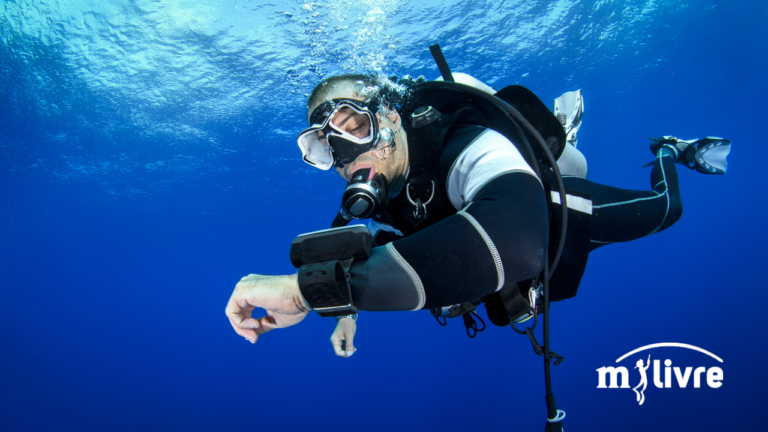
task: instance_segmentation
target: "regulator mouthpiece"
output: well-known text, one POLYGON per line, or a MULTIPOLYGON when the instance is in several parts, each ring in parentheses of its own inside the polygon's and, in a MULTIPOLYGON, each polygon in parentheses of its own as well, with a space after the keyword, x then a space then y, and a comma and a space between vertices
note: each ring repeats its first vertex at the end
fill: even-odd
POLYGON ((387 204, 389 199, 388 190, 388 183, 385 176, 381 174, 376 174, 371 180, 367 180, 370 173, 370 169, 362 169, 354 173, 343 194, 340 213, 346 220, 357 219, 366 219, 381 213, 387 204))

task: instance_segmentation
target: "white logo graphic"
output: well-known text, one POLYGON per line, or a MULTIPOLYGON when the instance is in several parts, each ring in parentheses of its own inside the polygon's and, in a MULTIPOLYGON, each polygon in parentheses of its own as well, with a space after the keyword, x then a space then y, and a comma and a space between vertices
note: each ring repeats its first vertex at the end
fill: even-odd
MULTIPOLYGON (((690 367, 681 368, 677 366, 672 367, 672 360, 666 359, 664 363, 664 379, 662 383, 660 360, 653 360, 653 382, 656 388, 671 388, 673 383, 672 378, 673 371, 679 388, 686 388, 692 376, 693 378, 693 388, 701 388, 702 374, 706 374, 706 383, 711 388, 718 388, 722 386, 723 376, 723 370, 719 367, 715 366, 708 368, 702 366, 694 368, 690 367)), ((629 388, 629 372, 625 366, 617 367, 602 367, 596 370, 599 374, 598 388, 629 388), (610 385, 606 386, 606 375, 610 375, 610 385), (621 386, 617 385, 619 374, 621 378, 621 386)), ((721 363, 724 361, 717 356, 701 348, 691 345, 679 343, 657 343, 638 348, 627 353, 617 359, 616 364, 639 352, 656 348, 665 348, 669 347, 682 348, 697 351, 707 355, 721 363)), ((647 371, 651 365, 651 353, 645 363, 642 357, 637 360, 634 368, 639 370, 640 382, 632 389, 635 393, 637 402, 642 406, 646 399, 645 393, 648 383, 647 371)))
POLYGON ((645 398, 644 392, 647 386, 647 379, 646 372, 650 365, 650 353, 649 355, 647 363, 644 367, 643 364, 643 360, 639 359, 635 367, 638 369, 641 376, 641 380, 639 384, 635 387, 633 389, 637 395, 637 400, 641 406, 644 402, 645 398), (642 385, 642 389, 638 392, 637 389, 642 385))

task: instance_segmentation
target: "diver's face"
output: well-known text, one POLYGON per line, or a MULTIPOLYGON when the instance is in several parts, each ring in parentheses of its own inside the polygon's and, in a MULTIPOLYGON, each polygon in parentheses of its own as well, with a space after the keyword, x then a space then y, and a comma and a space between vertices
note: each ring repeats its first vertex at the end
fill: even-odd
MULTIPOLYGON (((407 171, 406 149, 404 139, 404 135, 401 131, 399 114, 395 111, 383 110, 376 114, 379 124, 379 131, 390 129, 394 134, 387 131, 382 132, 382 140, 386 137, 394 137, 394 147, 396 151, 381 151, 376 147, 360 155, 351 162, 346 164, 342 167, 336 166, 336 170, 346 181, 350 181, 354 173, 363 169, 369 169, 368 181, 378 174, 384 174, 395 191, 398 189, 407 171)), ((332 119, 333 123, 352 135, 359 136, 366 134, 370 124, 367 116, 358 114, 351 110, 341 111, 332 119)), ((339 85, 323 99, 328 100, 342 98, 364 101, 365 99, 355 91, 353 83, 347 85, 339 85)), ((308 117, 319 104, 308 107, 308 117)))

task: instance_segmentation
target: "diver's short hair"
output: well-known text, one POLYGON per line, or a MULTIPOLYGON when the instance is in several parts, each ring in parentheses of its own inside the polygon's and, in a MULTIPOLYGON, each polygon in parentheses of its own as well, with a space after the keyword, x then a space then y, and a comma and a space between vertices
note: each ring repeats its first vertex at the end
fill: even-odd
POLYGON ((376 85, 377 81, 376 77, 370 75, 360 74, 343 74, 330 77, 320 82, 313 90, 307 102, 307 107, 320 104, 318 102, 326 98, 327 94, 333 89, 335 85, 348 82, 353 82, 361 81, 365 87, 376 85))

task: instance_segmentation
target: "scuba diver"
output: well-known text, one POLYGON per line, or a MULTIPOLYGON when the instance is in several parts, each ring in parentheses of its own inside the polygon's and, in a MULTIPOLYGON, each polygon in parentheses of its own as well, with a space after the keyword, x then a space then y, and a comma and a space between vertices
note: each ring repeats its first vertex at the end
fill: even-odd
MULTIPOLYGON (((575 146, 584 106, 579 92, 565 93, 556 103, 555 116, 531 91, 516 85, 497 91, 467 75, 440 71, 445 81, 428 81, 406 77, 396 83, 364 75, 340 75, 323 80, 313 91, 306 106, 310 126, 297 137, 304 161, 321 170, 335 169, 348 183, 332 229, 301 235, 291 245, 291 260, 299 273, 285 276, 249 275, 240 279, 225 310, 235 331, 252 343, 268 331, 298 324, 312 309, 339 322, 331 338, 336 354, 347 357, 355 353, 353 342, 358 311, 413 311, 428 309, 438 319, 463 316, 469 334, 479 304, 484 303, 491 323, 504 326, 519 324, 543 312, 545 333, 544 357, 549 362, 547 311, 549 302, 575 297, 590 251, 613 243, 629 241, 660 232, 672 226, 683 213, 675 164, 682 164, 705 174, 724 174, 731 141, 710 137, 686 141, 669 136, 651 140, 651 190, 643 191, 619 189, 586 180, 586 160, 575 146), (368 226, 344 226, 355 219, 368 219, 368 226), (252 318, 255 308, 266 309, 265 317, 252 318), (532 149, 534 141, 547 147, 545 151, 532 149)), ((548 381, 548 422, 559 422, 564 415, 550 408, 548 381)))
MULTIPOLYGON (((300 134, 298 141, 306 162, 320 169, 334 168, 348 183, 334 227, 353 219, 365 219, 377 246, 366 260, 352 263, 349 273, 353 304, 361 310, 381 311, 429 309, 437 318, 462 316, 473 321, 474 309, 482 300, 492 323, 502 326, 527 320, 541 293, 534 279, 542 267, 544 246, 550 240, 546 195, 554 205, 560 205, 558 192, 543 193, 545 186, 553 180, 538 177, 514 142, 495 130, 499 125, 482 126, 489 121, 475 106, 464 106, 447 115, 453 107, 455 95, 434 95, 410 85, 410 99, 398 103, 404 114, 387 106, 397 97, 387 93, 388 82, 361 75, 343 75, 328 79, 317 86, 307 102, 311 127, 300 134), (378 189, 371 198, 367 193, 372 184, 378 189)), ((575 145, 584 109, 581 91, 569 92, 556 99, 554 115, 531 93, 518 85, 504 89, 516 103, 537 107, 529 116, 540 120, 539 128, 563 144, 556 160, 568 192, 569 233, 558 269, 551 278, 553 302, 575 296, 590 252, 608 244, 633 240, 667 229, 681 217, 682 209, 675 162, 706 173, 725 173, 730 141, 717 138, 685 141, 669 136, 651 140, 651 152, 657 157, 651 164, 651 191, 625 190, 586 181, 587 162, 575 145)), ((337 326, 330 339, 337 356, 352 356, 357 314, 336 316, 337 326)), ((501 94, 468 74, 454 73, 454 80, 490 94, 501 94)))
MULTIPOLYGON (((361 75, 343 75, 327 79, 316 87, 307 104, 311 126, 298 137, 305 162, 324 170, 332 168, 353 185, 367 186, 373 179, 386 180, 389 201, 378 214, 370 212, 369 226, 377 244, 368 259, 351 263, 349 274, 353 306, 364 311, 397 311, 441 308, 492 295, 508 284, 533 279, 541 270, 550 229, 543 180, 538 178, 517 147, 502 134, 485 126, 467 125, 462 116, 441 115, 434 125, 443 129, 439 161, 429 161, 437 169, 427 185, 412 172, 418 141, 412 141, 416 132, 400 113, 360 93, 361 80, 367 88, 376 87, 376 79, 361 75)), ((730 140, 715 138, 686 141, 667 136, 652 141, 651 150, 656 157, 652 164, 650 191, 632 191, 598 184, 577 176, 562 175, 568 189, 569 221, 580 228, 570 230, 561 262, 552 279, 554 301, 574 296, 590 251, 609 244, 633 240, 667 229, 681 217, 682 209, 675 162, 704 173, 725 173, 730 140)), ((253 342, 266 331, 299 323, 312 308, 301 296, 296 275, 284 276, 248 275, 237 285, 226 311, 237 333, 253 342), (267 310, 268 316, 254 320, 249 313, 258 306, 267 310)), ((418 107, 409 115, 414 118, 439 114, 418 112, 418 107)), ((549 197, 554 206, 559 206, 558 192, 553 191, 549 197)), ((345 203, 355 212, 355 203, 345 203)))

